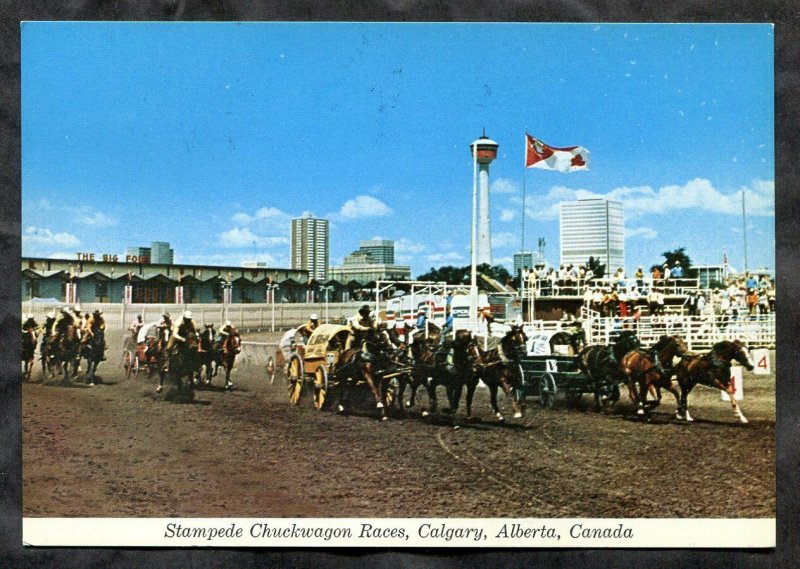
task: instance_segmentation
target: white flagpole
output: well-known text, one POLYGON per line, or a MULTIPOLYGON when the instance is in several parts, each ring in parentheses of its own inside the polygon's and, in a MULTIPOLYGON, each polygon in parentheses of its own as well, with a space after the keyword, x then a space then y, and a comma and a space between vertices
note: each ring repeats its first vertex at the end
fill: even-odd
POLYGON ((525 139, 523 147, 524 152, 523 159, 523 181, 522 204, 521 238, 521 253, 524 253, 525 249, 525 222, 526 188, 527 155, 527 126, 525 129, 525 139))
POLYGON ((471 296, 470 308, 471 312, 470 320, 477 317, 477 241, 477 171, 477 143, 473 143, 472 151, 473 157, 473 182, 472 205, 472 233, 471 256, 470 296, 471 296))

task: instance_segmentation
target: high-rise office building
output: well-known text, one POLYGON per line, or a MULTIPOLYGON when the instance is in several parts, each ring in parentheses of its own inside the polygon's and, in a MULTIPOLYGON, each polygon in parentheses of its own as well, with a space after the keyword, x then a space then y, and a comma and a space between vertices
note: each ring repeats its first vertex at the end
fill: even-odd
POLYGON ((620 202, 612 201, 602 198, 594 198, 560 203, 560 264, 585 265, 591 256, 606 266, 606 274, 610 274, 618 268, 624 268, 624 219, 623 206, 620 202))
POLYGON ((173 264, 174 252, 170 247, 169 242, 152 242, 151 247, 151 263, 156 264, 173 264))
POLYGON ((329 220, 314 218, 310 215, 292 220, 291 233, 291 268, 308 271, 309 277, 318 280, 325 280, 327 276, 329 263, 329 220))
POLYGON ((376 238, 374 239, 360 241, 359 251, 366 253, 372 258, 374 263, 390 265, 394 264, 394 241, 376 238))

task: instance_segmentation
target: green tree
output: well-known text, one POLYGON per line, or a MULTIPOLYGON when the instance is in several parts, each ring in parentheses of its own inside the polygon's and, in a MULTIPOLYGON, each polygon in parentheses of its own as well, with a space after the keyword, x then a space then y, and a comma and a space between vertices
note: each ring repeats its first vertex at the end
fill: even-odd
POLYGON ((665 259, 663 263, 651 265, 650 271, 657 267, 661 270, 663 269, 663 264, 666 263, 669 267, 671 269, 679 262, 683 270, 684 277, 689 278, 697 278, 697 269, 692 268, 692 261, 685 251, 685 247, 681 247, 671 251, 662 252, 662 255, 665 259))
POLYGON ((606 271, 606 265, 601 263, 599 259, 596 259, 591 255, 587 263, 587 268, 593 272, 593 276, 597 278, 604 278, 606 271))
MULTIPOLYGON (((462 285, 470 283, 471 273, 471 265, 462 267, 444 266, 437 268, 432 268, 427 272, 418 276, 418 280, 441 282, 445 282, 452 285, 462 285)), ((478 273, 483 274, 497 281, 502 284, 509 284, 512 280, 511 275, 507 269, 501 265, 497 265, 481 264, 476 267, 478 273)), ((481 283, 479 278, 479 288, 481 288, 481 283)))

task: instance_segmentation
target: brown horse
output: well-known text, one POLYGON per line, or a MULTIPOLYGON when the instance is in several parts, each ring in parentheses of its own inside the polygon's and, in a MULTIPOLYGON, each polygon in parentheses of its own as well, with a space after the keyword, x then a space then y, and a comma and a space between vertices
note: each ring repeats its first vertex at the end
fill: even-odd
POLYGON ((390 356, 390 349, 383 336, 376 329, 372 328, 365 332, 362 341, 366 343, 368 353, 363 353, 359 347, 353 347, 344 351, 341 355, 334 373, 341 382, 342 386, 337 409, 339 413, 345 413, 349 398, 351 385, 361 380, 366 383, 375 399, 382 421, 388 420, 387 410, 388 406, 387 396, 389 381, 385 372, 393 363, 390 356))
POLYGON ((23 377, 25 381, 30 381, 35 359, 35 353, 37 342, 36 329, 30 328, 22 331, 20 356, 21 354, 21 361, 24 365, 23 372, 23 377))
POLYGON ((732 360, 738 362, 750 372, 754 367, 746 347, 738 340, 733 341, 723 341, 715 344, 707 354, 700 356, 686 356, 676 367, 676 372, 681 391, 678 411, 676 416, 689 422, 693 420, 688 411, 687 398, 693 387, 699 384, 725 391, 729 395, 733 411, 742 424, 748 422, 739 407, 734 396, 735 389, 731 382, 730 364, 732 360))
POLYGON ((680 403, 680 395, 677 388, 673 385, 671 379, 674 374, 673 360, 676 356, 682 358, 686 353, 688 348, 682 338, 678 336, 671 336, 663 335, 659 340, 650 350, 636 349, 629 352, 623 356, 621 363, 622 370, 627 378, 629 392, 631 398, 637 405, 637 414, 641 416, 645 415, 648 408, 647 396, 648 392, 656 393, 656 399, 652 405, 652 409, 660 404, 662 388, 669 390, 676 397, 676 402, 680 403))
POLYGON ((502 388, 505 394, 512 402, 513 418, 521 418, 524 410, 523 406, 519 402, 519 393, 522 387, 522 373, 519 363, 519 356, 523 354, 528 339, 521 326, 512 325, 510 329, 499 343, 505 357, 502 359, 498 348, 485 351, 479 350, 478 376, 486 384, 490 391, 490 401, 497 420, 501 422, 505 419, 499 408, 497 400, 498 387, 502 388))
POLYGON ((241 352, 241 338, 238 331, 234 331, 225 338, 222 344, 222 364, 225 370, 225 389, 229 389, 233 388, 233 384, 230 379, 231 372, 234 366, 236 356, 241 352))

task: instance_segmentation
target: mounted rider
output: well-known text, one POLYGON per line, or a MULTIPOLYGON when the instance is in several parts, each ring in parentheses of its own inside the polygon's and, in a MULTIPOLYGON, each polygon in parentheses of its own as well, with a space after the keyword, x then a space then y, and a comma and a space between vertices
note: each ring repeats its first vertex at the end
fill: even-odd
POLYGON ((43 341, 46 341, 50 338, 54 324, 56 320, 56 316, 55 311, 51 310, 51 311, 47 313, 45 321, 43 325, 43 341))
POLYGON ((298 329, 298 331, 304 339, 304 343, 308 343, 308 340, 313 332, 319 325, 319 317, 317 313, 312 313, 309 318, 309 319, 303 326, 298 329))
POLYGON ((369 305, 364 304, 359 310, 358 313, 349 319, 350 332, 345 345, 345 350, 352 348, 358 349, 360 347, 362 358, 369 361, 373 359, 372 355, 369 351, 368 344, 365 340, 368 333, 373 330, 376 330, 374 315, 370 309, 369 305))
POLYGON ((192 312, 188 310, 183 313, 181 320, 177 323, 177 327, 170 336, 169 341, 166 348, 167 358, 169 358, 177 347, 177 343, 179 342, 183 343, 192 336, 197 337, 197 332, 193 321, 192 312))
MULTIPOLYGON (((105 321, 103 317, 103 311, 98 308, 90 315, 85 320, 81 342, 82 345, 87 345, 94 336, 100 331, 105 332, 105 321)), ((105 351, 106 349, 105 342, 103 342, 103 352, 100 358, 100 361, 106 361, 105 351)))
POLYGON ((72 311, 75 318, 75 323, 78 329, 82 330, 86 320, 87 314, 82 313, 81 305, 77 304, 73 306, 72 311))
POLYGON ((159 333, 159 337, 164 339, 168 339, 172 334, 174 326, 171 316, 169 312, 165 312, 162 314, 162 318, 156 326, 159 333))
POLYGON ((218 340, 218 344, 221 348, 227 338, 234 335, 239 335, 239 332, 229 319, 227 320, 219 330, 217 336, 218 340))
POLYGON ((410 336, 409 343, 413 344, 415 339, 418 334, 423 334, 425 337, 427 330, 427 312, 425 306, 420 306, 417 312, 416 319, 410 331, 410 336))
POLYGON ((127 329, 131 332, 131 337, 134 345, 138 344, 138 337, 140 330, 144 327, 143 316, 142 314, 137 314, 135 318, 127 329))
POLYGON ((50 335, 54 342, 59 341, 67 332, 69 327, 76 327, 76 319, 74 313, 64 306, 60 311, 59 316, 54 321, 50 330, 50 335))
POLYGON ((28 314, 23 317, 22 328, 22 332, 28 332, 32 330, 35 336, 39 328, 39 325, 32 314, 28 314))

